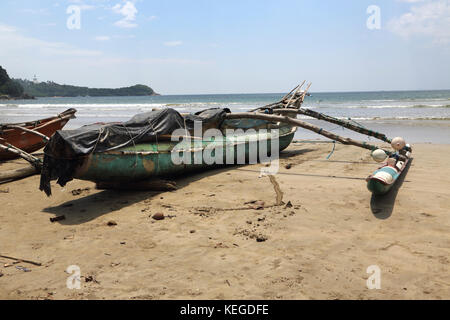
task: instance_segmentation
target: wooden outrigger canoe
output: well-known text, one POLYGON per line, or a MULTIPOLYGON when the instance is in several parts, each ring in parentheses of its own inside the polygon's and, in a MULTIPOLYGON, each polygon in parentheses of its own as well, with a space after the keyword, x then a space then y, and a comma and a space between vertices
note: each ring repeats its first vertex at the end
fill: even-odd
MULTIPOLYGON (((7 145, 11 145, 27 153, 32 153, 44 147, 47 142, 46 137, 50 137, 58 130, 62 129, 70 119, 75 117, 76 110, 71 108, 61 113, 56 116, 39 120, 22 123, 8 124, 4 124, 0 125, 0 143, 7 145)), ((0 160, 8 160, 18 158, 18 154, 5 150, 0 150, 0 160)))
POLYGON ((259 128, 251 133, 247 132, 242 135, 224 136, 217 139, 201 139, 200 141, 195 139, 180 142, 166 141, 151 143, 139 144, 111 151, 91 154, 84 159, 81 166, 75 171, 74 178, 91 181, 98 183, 129 183, 156 178, 162 178, 192 171, 216 167, 227 163, 227 157, 231 157, 233 164, 244 164, 237 161, 239 154, 244 163, 255 162, 260 159, 250 157, 259 154, 261 147, 267 145, 267 155, 273 154, 272 145, 272 139, 278 139, 278 151, 285 150, 293 140, 297 127, 283 124, 276 126, 267 121, 243 119, 245 120, 225 120, 223 127, 248 128, 259 128), (174 152, 179 160, 184 156, 185 162, 177 164, 172 158, 174 152), (213 163, 204 156, 206 151, 212 158, 220 160, 213 163), (267 135, 260 135, 257 130, 267 128, 267 135), (278 129, 278 136, 269 129, 278 129))
MULTIPOLYGON (((115 140, 116 148, 107 144, 109 139, 113 141, 115 133, 93 127, 87 136, 85 132, 77 133, 88 142, 83 146, 69 135, 67 140, 62 135, 54 137, 48 145, 41 176, 40 190, 44 191, 47 195, 51 195, 50 180, 56 176, 60 185, 64 186, 74 178, 95 182, 102 189, 132 189, 138 185, 144 188, 159 179, 198 170, 206 169, 224 165, 235 165, 269 161, 277 158, 271 156, 275 151, 279 152, 290 146, 298 127, 306 129, 346 145, 352 145, 372 151, 379 150, 378 146, 354 139, 343 137, 297 118, 298 113, 304 115, 340 125, 350 130, 391 143, 397 152, 383 150, 390 159, 387 166, 381 168, 367 179, 369 189, 375 194, 383 194, 390 190, 408 164, 411 150, 408 144, 401 150, 394 146, 394 142, 385 135, 353 123, 310 110, 301 108, 311 84, 302 91, 303 82, 279 101, 247 112, 235 113, 225 112, 221 117, 220 124, 213 121, 208 129, 216 129, 216 136, 206 137, 200 132, 196 135, 195 128, 189 127, 195 133, 192 138, 186 126, 186 117, 181 138, 165 133, 138 139, 136 143, 128 131, 131 140, 119 139, 115 140), (227 129, 240 129, 239 133, 227 129), (97 148, 99 142, 104 145, 97 148)), ((159 113, 151 120, 145 119, 143 127, 149 127, 156 132, 151 121, 159 118, 159 113)), ((139 119, 133 120, 129 123, 123 124, 125 128, 134 124, 142 125, 139 119)), ((126 136, 119 129, 115 128, 122 138, 126 136)), ((271 168, 263 171, 270 175, 271 168)))
MULTIPOLYGON (((277 159, 277 153, 288 147, 294 138, 298 125, 281 121, 288 117, 296 118, 296 112, 303 102, 310 85, 302 90, 305 81, 278 102, 252 110, 252 114, 271 114, 273 107, 292 110, 287 115, 276 119, 253 119, 245 116, 233 117, 229 110, 224 109, 212 111, 212 114, 205 113, 203 118, 202 112, 186 115, 180 115, 174 110, 161 110, 152 116, 144 114, 136 116, 126 123, 108 124, 104 127, 94 126, 83 131, 66 135, 63 131, 54 136, 47 145, 41 175, 40 190, 51 196, 50 181, 56 178, 59 185, 64 186, 74 178, 94 182, 102 189, 136 189, 139 185, 145 188, 163 178, 198 170, 202 170, 227 165, 236 165, 271 161, 277 159), (196 128, 199 122, 203 125, 198 133, 196 128), (181 130, 181 136, 176 135, 175 130, 181 130), (127 128, 134 131, 135 137, 127 128), (152 134, 159 131, 164 133, 152 134)), ((261 174, 270 174, 276 167, 276 162, 273 166, 261 169, 261 174)))

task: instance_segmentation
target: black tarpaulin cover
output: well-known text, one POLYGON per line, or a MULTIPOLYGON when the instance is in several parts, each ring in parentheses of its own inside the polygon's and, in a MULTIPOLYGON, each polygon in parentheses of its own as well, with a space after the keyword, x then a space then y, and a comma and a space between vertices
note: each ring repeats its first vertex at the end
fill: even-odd
POLYGON ((214 127, 219 128, 225 117, 225 113, 230 113, 229 109, 209 109, 185 116, 185 118, 174 109, 167 108, 160 110, 139 114, 124 123, 98 124, 87 125, 75 130, 58 130, 51 138, 44 150, 44 161, 41 174, 40 189, 48 195, 51 195, 50 181, 54 179, 62 186, 73 179, 73 174, 83 157, 94 152, 105 152, 136 144, 155 141, 158 135, 171 135, 175 129, 185 128, 192 134, 195 121, 201 121, 204 128, 214 127))

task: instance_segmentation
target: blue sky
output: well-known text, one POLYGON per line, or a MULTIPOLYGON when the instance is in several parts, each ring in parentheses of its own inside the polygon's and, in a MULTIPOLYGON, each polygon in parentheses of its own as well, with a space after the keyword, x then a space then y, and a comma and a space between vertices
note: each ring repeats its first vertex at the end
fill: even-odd
POLYGON ((145 84, 164 94, 235 93, 284 92, 305 79, 313 82, 312 91, 343 91, 433 89, 450 89, 450 5, 448 0, 341 0, 293 1, 213 0, 165 1, 83 0, 61 1, 2 0, 0 4, 0 63, 13 77, 32 78, 35 73, 41 81, 51 80, 61 83, 99 87, 119 87, 140 83, 145 84), (380 8, 380 29, 367 29, 367 8, 374 4, 380 8), (80 29, 69 29, 67 8, 74 5, 81 9, 80 29))

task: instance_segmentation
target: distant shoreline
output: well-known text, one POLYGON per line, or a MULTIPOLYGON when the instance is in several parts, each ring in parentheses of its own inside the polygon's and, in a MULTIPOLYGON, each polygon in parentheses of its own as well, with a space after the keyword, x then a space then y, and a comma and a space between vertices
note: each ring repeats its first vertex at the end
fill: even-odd
POLYGON ((30 96, 46 98, 59 97, 109 97, 132 96, 155 96, 159 95, 150 87, 145 85, 139 84, 127 87, 115 88, 93 88, 61 84, 50 81, 45 82, 41 82, 19 79, 12 79, 23 87, 24 93, 30 96))

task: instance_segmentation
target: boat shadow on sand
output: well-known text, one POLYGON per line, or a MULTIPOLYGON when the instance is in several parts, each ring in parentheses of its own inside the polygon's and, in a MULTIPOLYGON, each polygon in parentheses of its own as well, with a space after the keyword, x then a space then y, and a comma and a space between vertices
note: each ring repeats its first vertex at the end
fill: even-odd
POLYGON ((372 195, 370 203, 371 210, 373 214, 376 218, 381 220, 385 220, 391 217, 395 204, 398 193, 405 179, 411 165, 413 159, 411 159, 404 170, 402 174, 398 179, 392 188, 387 194, 383 195, 372 195))
MULTIPOLYGON (((45 208, 42 211, 58 216, 65 216, 65 219, 57 222, 63 225, 77 225, 89 222, 109 213, 128 207, 146 200, 153 200, 162 194, 169 191, 164 190, 160 191, 143 191, 121 190, 102 190, 102 191, 87 195, 77 199, 65 202, 59 205, 45 208)), ((203 171, 192 172, 182 177, 178 176, 168 178, 168 180, 176 182, 177 190, 182 189, 192 183, 207 177, 227 172, 234 169, 246 166, 247 165, 231 165, 224 167, 218 167, 203 171)), ((285 150, 280 155, 280 160, 304 154, 316 150, 314 149, 303 149, 301 150, 285 150)), ((152 210, 144 212, 148 215, 152 210)), ((136 210, 142 210, 137 208, 136 210)))

